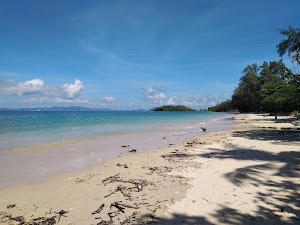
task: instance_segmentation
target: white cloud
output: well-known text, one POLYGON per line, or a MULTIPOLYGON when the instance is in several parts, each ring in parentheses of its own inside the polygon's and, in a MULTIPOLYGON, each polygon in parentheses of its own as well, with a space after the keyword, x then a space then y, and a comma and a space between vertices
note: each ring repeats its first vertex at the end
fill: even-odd
POLYGON ((66 92, 68 98, 75 98, 79 96, 81 91, 85 88, 84 87, 81 81, 77 79, 76 79, 74 83, 75 84, 69 84, 67 83, 61 86, 62 90, 65 92, 66 92))
POLYGON ((67 103, 73 104, 71 103, 80 104, 91 104, 89 105, 97 104, 93 101, 80 96, 81 91, 85 88, 81 81, 77 78, 72 84, 66 83, 59 87, 53 87, 45 86, 44 80, 38 79, 33 79, 27 81, 21 82, 17 82, 13 80, 0 80, 0 95, 12 95, 23 96, 23 102, 26 103, 64 103, 69 104, 67 103))
POLYGON ((203 105, 203 104, 198 102, 192 101, 182 101, 181 104, 187 106, 196 106, 203 105))
POLYGON ((107 103, 111 104, 116 102, 116 99, 112 96, 105 96, 107 97, 103 97, 102 100, 103 101, 106 103, 107 103))
POLYGON ((1 80, 0 83, 0 94, 9 95, 16 95, 20 96, 25 95, 34 94, 42 92, 44 87, 44 81, 40 79, 32 79, 34 80, 30 80, 23 82, 16 82, 12 80, 1 80))
POLYGON ((176 101, 175 101, 177 98, 178 97, 174 96, 170 98, 169 99, 167 102, 168 105, 175 105, 176 103, 176 101))
POLYGON ((157 84, 152 87, 146 90, 146 96, 149 100, 153 100, 155 102, 157 100, 162 100, 167 98, 167 97, 164 93, 159 90, 161 85, 157 84))
POLYGON ((161 92, 159 93, 157 93, 152 95, 148 95, 147 98, 150 99, 155 100, 159 100, 166 99, 167 98, 165 94, 161 92))

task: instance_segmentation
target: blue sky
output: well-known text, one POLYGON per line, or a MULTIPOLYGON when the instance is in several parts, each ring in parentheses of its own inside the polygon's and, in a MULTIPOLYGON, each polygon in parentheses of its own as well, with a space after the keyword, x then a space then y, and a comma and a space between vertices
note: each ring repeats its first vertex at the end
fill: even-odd
POLYGON ((244 67, 248 64, 280 59, 275 48, 282 39, 277 29, 284 29, 289 26, 300 27, 300 0, 281 1, 235 0, 213 0, 209 1, 199 0, 153 0, 65 1, 61 0, 11 1, 1 0, 0 8, 0 107, 38 107, 60 105, 74 105, 118 109, 146 109, 165 104, 183 104, 196 109, 205 108, 230 97, 238 83, 244 67))

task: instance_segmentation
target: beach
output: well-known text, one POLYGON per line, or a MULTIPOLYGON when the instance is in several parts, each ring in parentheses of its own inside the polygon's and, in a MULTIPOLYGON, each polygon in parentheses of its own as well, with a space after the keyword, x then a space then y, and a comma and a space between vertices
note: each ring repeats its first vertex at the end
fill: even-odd
POLYGON ((194 137, 175 144, 169 142, 166 146, 146 151, 135 151, 123 156, 119 156, 88 168, 53 176, 46 180, 32 184, 25 184, 0 190, 0 224, 129 224, 203 224, 207 225, 228 224, 300 224, 300 166, 300 132, 290 123, 293 118, 287 117, 278 117, 277 123, 273 117, 251 114, 241 114, 234 117, 235 128, 231 130, 211 132, 199 137, 194 137))

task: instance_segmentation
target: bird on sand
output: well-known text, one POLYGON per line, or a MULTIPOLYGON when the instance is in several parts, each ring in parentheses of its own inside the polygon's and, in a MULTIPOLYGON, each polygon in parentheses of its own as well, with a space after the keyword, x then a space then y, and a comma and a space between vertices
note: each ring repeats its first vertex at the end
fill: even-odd
POLYGON ((206 128, 201 127, 201 129, 205 132, 206 132, 206 128))

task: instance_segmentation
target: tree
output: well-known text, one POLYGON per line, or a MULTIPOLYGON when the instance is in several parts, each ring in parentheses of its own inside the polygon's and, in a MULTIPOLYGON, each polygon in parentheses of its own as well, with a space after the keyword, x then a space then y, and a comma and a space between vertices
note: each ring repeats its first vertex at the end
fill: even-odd
POLYGON ((293 65, 295 74, 299 74, 300 72, 299 68, 300 60, 300 29, 298 28, 295 29, 289 26, 290 27, 286 30, 280 30, 280 33, 285 36, 286 36, 286 39, 284 39, 275 47, 277 47, 277 51, 280 57, 281 57, 285 54, 288 53, 288 55, 292 60, 293 65), (295 65, 296 62, 296 67, 295 65), (296 69, 297 66, 297 71, 296 69))
POLYGON ((288 81, 293 78, 293 73, 286 67, 281 58, 278 62, 276 61, 264 62, 262 66, 260 66, 261 70, 260 73, 260 77, 262 84, 262 85, 275 79, 276 78, 280 78, 280 79, 288 81))
POLYGON ((240 82, 238 87, 236 88, 232 97, 232 103, 234 107, 238 109, 242 112, 249 112, 258 111, 260 107, 260 98, 259 91, 261 86, 261 82, 259 77, 258 75, 259 67, 257 64, 253 64, 245 67, 244 71, 243 69, 244 75, 240 78, 240 82))
POLYGON ((152 109, 152 111, 195 111, 194 109, 184 106, 180 105, 176 106, 170 105, 164 105, 166 106, 157 107, 152 109))
POLYGON ((290 111, 294 108, 296 103, 294 100, 295 92, 295 86, 281 79, 277 78, 273 80, 263 85, 260 91, 260 93, 262 101, 262 108, 267 111, 271 112, 275 112, 275 116, 278 112, 285 112, 290 111))
POLYGON ((231 99, 230 101, 229 99, 225 101, 220 103, 213 107, 209 107, 208 110, 208 111, 221 112, 228 112, 233 110, 231 99))

